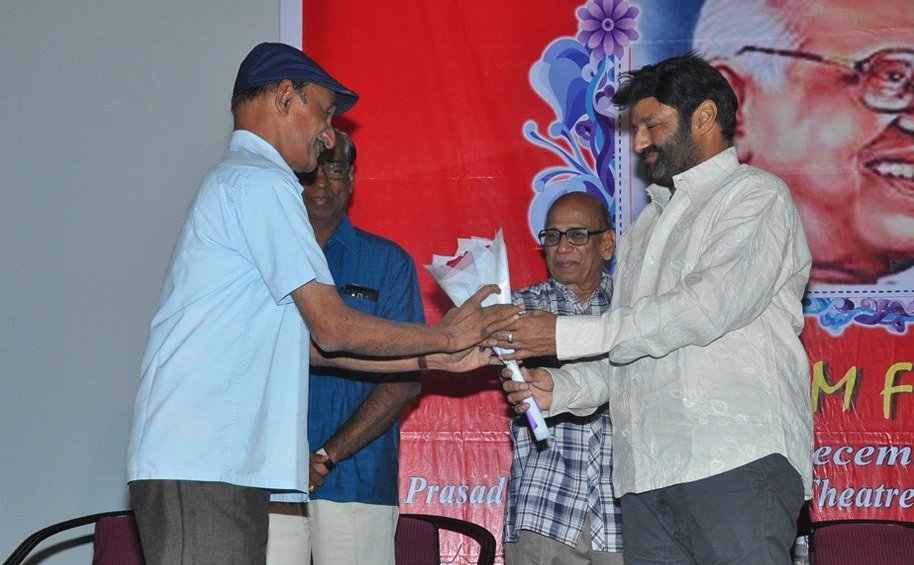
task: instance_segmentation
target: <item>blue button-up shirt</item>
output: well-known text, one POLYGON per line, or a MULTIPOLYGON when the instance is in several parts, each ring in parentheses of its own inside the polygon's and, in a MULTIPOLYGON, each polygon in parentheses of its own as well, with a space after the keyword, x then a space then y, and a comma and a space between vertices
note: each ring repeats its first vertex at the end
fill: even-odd
MULTIPOLYGON (((324 251, 338 289, 347 305, 372 315, 395 321, 424 323, 424 312, 415 267, 411 257, 395 243, 354 227, 345 215, 338 228, 325 244, 324 251)), ((325 478, 323 485, 311 497, 341 502, 358 502, 372 504, 397 505, 399 426, 397 422, 392 427, 352 456, 339 462, 337 468, 325 478)), ((364 374, 320 368, 320 374, 312 373, 308 431, 309 441, 314 449, 319 448, 342 427, 373 390, 382 376, 375 374, 364 374)), ((417 378, 419 374, 413 373, 395 378, 417 378)))
POLYGON ((145 352, 128 456, 128 480, 161 479, 216 481, 275 490, 307 491, 309 464, 306 436, 308 347, 309 333, 289 294, 311 280, 333 285, 332 277, 309 223, 300 195, 301 189, 291 169, 272 146, 249 131, 235 131, 222 162, 205 176, 178 241, 145 352))

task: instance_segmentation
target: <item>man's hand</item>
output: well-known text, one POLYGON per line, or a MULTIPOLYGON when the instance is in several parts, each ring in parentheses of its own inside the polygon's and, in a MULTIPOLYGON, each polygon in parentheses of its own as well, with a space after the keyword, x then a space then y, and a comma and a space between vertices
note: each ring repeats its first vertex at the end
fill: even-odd
POLYGON ((487 365, 500 364, 500 362, 494 355, 491 348, 475 345, 464 350, 453 353, 441 353, 428 355, 427 359, 430 369, 451 372, 466 372, 474 370, 487 365))
POLYGON ((500 292, 498 285, 485 285, 458 308, 451 309, 444 317, 439 324, 447 336, 447 343, 446 352, 458 352, 481 342, 497 331, 508 327, 518 319, 517 314, 523 310, 523 306, 507 305, 495 305, 483 308, 480 303, 491 294, 500 292))
POLYGON ((534 397, 542 410, 548 410, 551 405, 554 387, 554 382, 550 373, 544 369, 537 368, 529 369, 521 367, 521 373, 527 382, 518 382, 510 380, 511 372, 507 367, 502 372, 503 382, 502 386, 507 395, 507 400, 514 406, 514 410, 519 414, 527 411, 527 405, 522 402, 525 398, 534 397))
POLYGON ((556 354, 556 320, 557 316, 543 310, 529 310, 509 327, 495 333, 492 337, 497 340, 495 344, 503 349, 515 349, 514 354, 506 354, 502 356, 505 360, 524 359, 531 357, 551 356, 556 354))
POLYGON ((316 453, 310 453, 309 456, 310 467, 309 476, 309 492, 314 492, 315 490, 323 485, 324 479, 329 473, 329 469, 324 464, 330 460, 329 455, 320 455, 316 453))

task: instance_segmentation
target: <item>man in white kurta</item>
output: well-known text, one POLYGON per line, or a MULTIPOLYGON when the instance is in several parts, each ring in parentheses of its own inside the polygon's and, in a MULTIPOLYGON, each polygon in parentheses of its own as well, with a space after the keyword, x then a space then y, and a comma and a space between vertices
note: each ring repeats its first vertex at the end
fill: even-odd
POLYGON ((551 369, 556 385, 551 411, 587 412, 587 404, 611 399, 617 451, 614 483, 621 492, 639 492, 704 478, 777 452, 784 455, 811 486, 811 436, 807 357, 797 335, 803 326, 801 301, 809 265, 809 256, 787 188, 779 179, 761 170, 739 164, 733 147, 674 178, 677 188, 675 200, 664 186, 649 186, 650 203, 620 241, 612 310, 601 317, 557 317, 557 354, 564 360, 609 351, 609 362, 591 363, 579 371, 551 369))
MULTIPOLYGON (((566 411, 583 414, 609 400, 613 422, 613 485, 621 499, 626 563, 787 563, 799 507, 811 494, 812 419, 809 396, 808 361, 798 335, 803 326, 802 298, 812 260, 788 187, 773 174, 739 163, 730 141, 737 107, 722 76, 697 57, 680 57, 634 72, 628 90, 620 89, 621 104, 631 105, 635 145, 654 184, 647 188, 651 201, 619 241, 612 308, 600 317, 525 316, 530 323, 512 330, 514 347, 536 349, 551 329, 559 359, 570 359, 608 352, 608 359, 530 374, 535 394, 552 414, 566 411), (680 87, 678 99, 663 88, 671 75, 698 77, 714 86, 714 92, 680 87), (701 99, 692 106, 680 100, 698 94, 701 99)), ((504 385, 512 402, 528 394, 522 385, 504 385)))

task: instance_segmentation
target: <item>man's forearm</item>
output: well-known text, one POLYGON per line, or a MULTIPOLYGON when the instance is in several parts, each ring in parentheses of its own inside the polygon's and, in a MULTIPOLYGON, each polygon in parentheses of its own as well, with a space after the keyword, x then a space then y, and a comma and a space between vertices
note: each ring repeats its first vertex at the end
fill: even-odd
POLYGON ((567 412, 580 416, 587 416, 600 406, 609 400, 608 379, 612 378, 613 369, 607 358, 596 360, 565 364, 556 369, 546 369, 552 376, 554 387, 552 399, 548 415, 553 416, 560 413, 567 412))
POLYGON ((382 373, 392 373, 416 371, 420 370, 418 357, 376 358, 328 354, 320 350, 312 342, 310 348, 310 362, 312 366, 332 367, 361 372, 382 373))
MULTIPOLYGON (((417 396, 421 389, 421 383, 417 381, 400 381, 396 382, 383 382, 377 385, 344 425, 322 446, 312 446, 313 450, 323 446, 331 460, 336 463, 351 456, 391 428, 410 401, 417 396)), ((313 417, 321 417, 316 413, 313 417)))
POLYGON ((605 354, 611 345, 608 340, 613 336, 609 311, 599 316, 569 316, 559 317, 556 321, 556 356, 563 361, 605 354))
POLYGON ((346 355, 330 354, 323 352, 312 342, 310 346, 310 362, 312 366, 334 367, 354 371, 374 373, 401 373, 415 371, 420 371, 424 372, 429 370, 455 372, 466 372, 491 364, 499 364, 489 348, 472 347, 460 352, 452 353, 435 353, 423 356, 389 358, 367 357, 355 357, 346 355))
POLYGON ((317 323, 311 323, 314 318, 306 318, 314 340, 322 350, 329 353, 338 352, 346 352, 351 356, 404 357, 449 349, 449 336, 439 327, 420 324, 394 322, 371 316, 347 307, 340 302, 341 310, 333 321, 323 321, 318 314, 317 323))
POLYGON ((493 332, 507 326, 516 319, 519 308, 511 305, 496 305, 481 309, 480 302, 498 286, 490 285, 483 288, 460 308, 451 310, 437 325, 397 323, 370 316, 345 305, 334 287, 311 281, 293 292, 292 297, 318 346, 326 352, 345 351, 358 355, 392 357, 416 355, 433 352, 452 352, 465 349, 485 339, 493 332))

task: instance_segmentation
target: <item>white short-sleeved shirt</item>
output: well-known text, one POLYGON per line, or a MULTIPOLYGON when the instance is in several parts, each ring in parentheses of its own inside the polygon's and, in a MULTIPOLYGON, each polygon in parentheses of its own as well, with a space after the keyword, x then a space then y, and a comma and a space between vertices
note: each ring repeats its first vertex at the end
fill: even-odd
POLYGON ((308 478, 307 408, 308 404, 308 330, 289 294, 311 280, 334 284, 323 253, 315 239, 300 195, 301 189, 294 174, 275 149, 264 140, 248 131, 235 131, 221 163, 206 175, 178 240, 144 357, 128 455, 128 480, 159 479, 213 481, 277 490, 307 491, 308 478))

